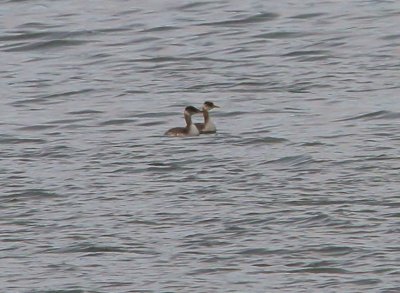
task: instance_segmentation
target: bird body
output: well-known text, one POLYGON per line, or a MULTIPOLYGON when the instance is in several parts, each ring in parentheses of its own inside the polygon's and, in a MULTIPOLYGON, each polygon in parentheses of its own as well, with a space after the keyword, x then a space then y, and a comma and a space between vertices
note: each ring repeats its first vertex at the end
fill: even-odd
POLYGON ((206 101, 203 105, 202 110, 204 119, 204 123, 195 123, 195 125, 201 134, 206 134, 215 133, 217 129, 211 118, 209 114, 209 110, 220 107, 216 105, 212 102, 206 101))
POLYGON ((201 113, 202 111, 192 106, 189 106, 185 108, 184 115, 186 126, 184 127, 177 127, 169 129, 165 134, 165 135, 170 136, 180 137, 191 136, 197 136, 201 133, 198 129, 192 122, 191 116, 198 113, 201 113))

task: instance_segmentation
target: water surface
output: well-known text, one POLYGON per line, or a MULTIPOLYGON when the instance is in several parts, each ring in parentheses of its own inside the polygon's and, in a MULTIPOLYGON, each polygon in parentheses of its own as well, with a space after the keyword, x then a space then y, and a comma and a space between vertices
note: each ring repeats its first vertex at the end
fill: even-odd
POLYGON ((0 126, 0 288, 5 292, 385 292, 399 292, 399 154, 400 6, 397 1, 231 1, 67 1, 26 1, 8 0, 0 7, 0 81, 1 85, 0 126), (200 106, 208 99, 222 107, 211 112, 218 129, 218 134, 192 138, 174 139, 162 136, 166 129, 184 124, 182 112, 186 105, 200 106))

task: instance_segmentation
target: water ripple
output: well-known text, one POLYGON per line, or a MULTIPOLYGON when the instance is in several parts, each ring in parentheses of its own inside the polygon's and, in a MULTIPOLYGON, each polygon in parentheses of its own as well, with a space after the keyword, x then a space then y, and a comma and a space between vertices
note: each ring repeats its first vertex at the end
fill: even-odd
MULTIPOLYGON (((398 6, 395 1, 261 1, 146 1, 120 0, 88 5, 80 1, 39 1, 9 0, 2 3, 0 47, 3 56, 0 71, 2 85, 0 135, 0 233, 0 283, 3 292, 347 292, 400 292, 398 279, 399 153, 398 45, 398 6), (167 128, 184 124, 183 110, 188 104, 201 108, 205 101, 213 101, 222 108, 209 112, 218 130, 215 134, 174 140, 162 135, 167 128)), ((202 122, 204 117, 192 116, 193 122, 202 122)))
POLYGON ((265 12, 264 13, 260 13, 253 15, 236 19, 232 20, 226 20, 213 22, 209 22, 200 24, 200 25, 213 26, 230 26, 247 25, 260 22, 270 21, 278 17, 279 17, 279 15, 275 13, 271 13, 265 12))

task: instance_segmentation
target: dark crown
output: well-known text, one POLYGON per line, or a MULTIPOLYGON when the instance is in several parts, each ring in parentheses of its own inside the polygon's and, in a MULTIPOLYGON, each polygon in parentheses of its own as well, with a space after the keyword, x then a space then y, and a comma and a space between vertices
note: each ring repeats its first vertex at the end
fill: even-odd
POLYGON ((189 112, 190 113, 197 113, 201 111, 195 107, 191 106, 187 106, 185 109, 185 111, 189 112))

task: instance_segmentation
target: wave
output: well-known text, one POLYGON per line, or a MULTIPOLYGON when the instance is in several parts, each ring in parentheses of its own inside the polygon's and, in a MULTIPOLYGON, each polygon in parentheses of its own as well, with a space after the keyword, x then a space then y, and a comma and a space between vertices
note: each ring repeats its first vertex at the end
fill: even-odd
POLYGON ((341 121, 360 120, 365 120, 384 119, 390 119, 388 120, 394 119, 398 119, 400 118, 400 114, 399 112, 395 112, 384 110, 379 110, 381 111, 376 111, 358 115, 343 119, 338 120, 336 121, 341 121))
POLYGON ((231 20, 227 20, 212 22, 208 22, 199 24, 199 25, 206 26, 235 26, 240 25, 251 24, 260 22, 264 22, 273 20, 279 17, 279 14, 273 13, 269 13, 265 12, 267 13, 261 13, 237 19, 231 20))

